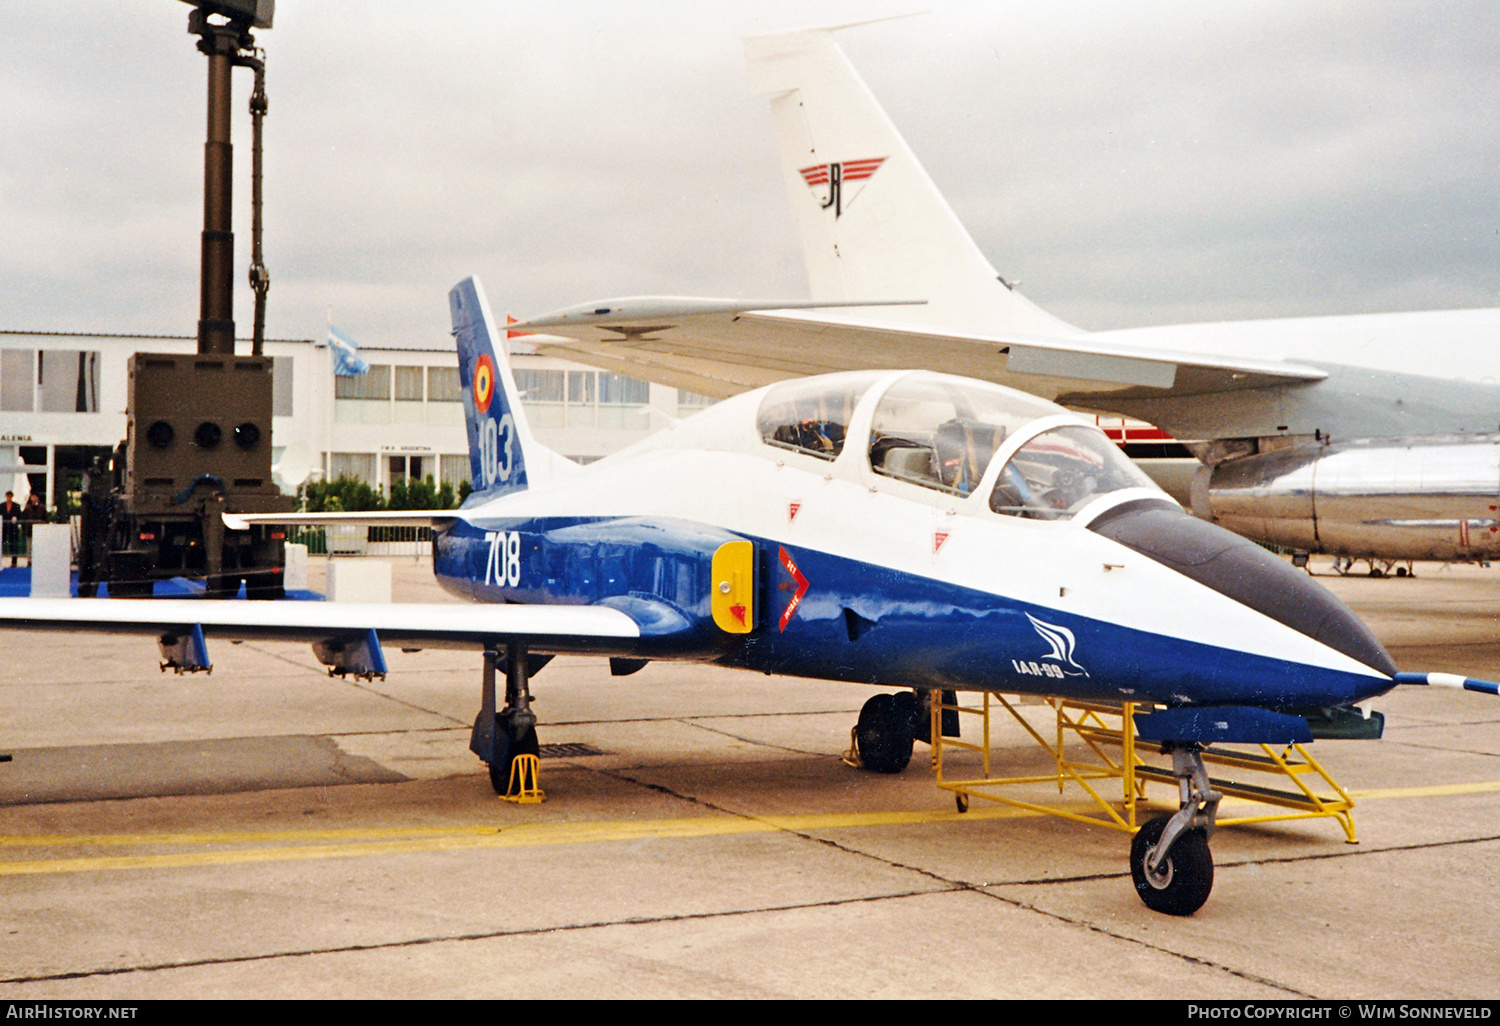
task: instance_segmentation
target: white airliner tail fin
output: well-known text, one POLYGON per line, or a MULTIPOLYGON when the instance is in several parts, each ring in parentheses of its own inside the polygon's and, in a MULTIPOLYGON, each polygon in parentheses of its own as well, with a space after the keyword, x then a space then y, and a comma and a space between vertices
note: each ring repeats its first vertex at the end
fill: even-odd
POLYGON ((784 172, 802 242, 814 300, 864 300, 876 298, 928 300, 924 306, 878 308, 881 319, 904 323, 940 325, 953 330, 1002 331, 1051 336, 1078 334, 1080 330, 1046 313, 1002 282, 833 39, 833 27, 746 38, 745 45, 752 89, 769 96, 784 172))

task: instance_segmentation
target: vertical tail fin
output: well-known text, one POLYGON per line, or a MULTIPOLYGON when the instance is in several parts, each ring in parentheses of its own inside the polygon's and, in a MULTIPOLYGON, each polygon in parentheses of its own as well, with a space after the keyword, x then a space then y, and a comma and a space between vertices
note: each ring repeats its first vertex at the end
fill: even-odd
POLYGON ((752 89, 769 97, 788 188, 799 229, 813 297, 818 300, 926 299, 927 305, 879 310, 883 319, 973 330, 1005 330, 1042 335, 1075 335, 1080 330, 1042 311, 1003 282, 975 244, 833 38, 834 26, 745 39, 752 89))
POLYGON ((453 330, 456 340, 471 462, 471 481, 475 491, 491 496, 526 489, 567 460, 540 445, 531 433, 504 347, 505 332, 497 329, 479 280, 470 277, 452 288, 449 294, 453 330))

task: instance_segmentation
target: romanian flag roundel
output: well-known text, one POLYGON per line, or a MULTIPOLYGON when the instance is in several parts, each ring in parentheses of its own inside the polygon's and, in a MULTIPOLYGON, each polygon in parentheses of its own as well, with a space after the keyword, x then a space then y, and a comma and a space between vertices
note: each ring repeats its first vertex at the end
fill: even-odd
POLYGON ((477 410, 481 414, 486 413, 493 397, 495 385, 496 371, 493 359, 490 355, 484 354, 479 357, 476 363, 473 382, 473 393, 477 410))

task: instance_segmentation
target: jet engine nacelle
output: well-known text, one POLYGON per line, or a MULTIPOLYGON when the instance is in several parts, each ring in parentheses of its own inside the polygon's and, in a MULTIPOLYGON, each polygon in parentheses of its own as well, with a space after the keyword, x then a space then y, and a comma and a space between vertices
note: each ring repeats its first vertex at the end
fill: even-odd
POLYGON ((1500 434, 1446 438, 1368 439, 1306 445, 1233 458, 1199 469, 1193 488, 1193 512, 1246 537, 1296 550, 1356 557, 1415 560, 1492 559, 1500 552, 1500 434))

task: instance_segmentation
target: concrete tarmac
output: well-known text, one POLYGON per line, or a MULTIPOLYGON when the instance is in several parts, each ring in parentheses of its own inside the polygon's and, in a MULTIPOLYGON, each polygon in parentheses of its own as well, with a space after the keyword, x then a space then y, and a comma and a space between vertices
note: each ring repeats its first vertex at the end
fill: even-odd
MULTIPOLYGON (((559 657, 533 681, 543 745, 579 745, 542 761, 542 805, 501 802, 466 743, 479 698, 480 657, 460 652, 387 653, 392 672, 383 683, 329 679, 305 645, 211 643, 212 675, 161 674, 145 640, 14 633, 4 636, 0 689, 0 829, 0 996, 7 999, 655 997, 1417 999, 1496 998, 1494 955, 1500 941, 1500 699, 1437 689, 1406 688, 1375 703, 1388 717, 1381 742, 1317 742, 1312 752, 1356 799, 1357 845, 1330 819, 1224 827, 1214 836, 1215 891, 1198 914, 1181 920, 1152 913, 1133 894, 1124 833, 979 802, 964 816, 934 783, 923 744, 905 773, 891 778, 849 768, 839 758, 867 689, 685 665, 653 664, 634 676, 611 679, 603 662, 559 657)), ((1444 670, 1500 680, 1500 569, 1419 564, 1416 578, 1321 578, 1374 626, 1403 670, 1444 670)), ((444 601, 421 561, 396 564, 397 600, 444 601)), ((1017 725, 996 721, 1001 763, 1032 772, 1039 758, 1017 725)), ((1080 791, 1035 793, 1077 806, 1080 791)), ((1150 795, 1167 808, 1176 792, 1160 785, 1150 795)))

